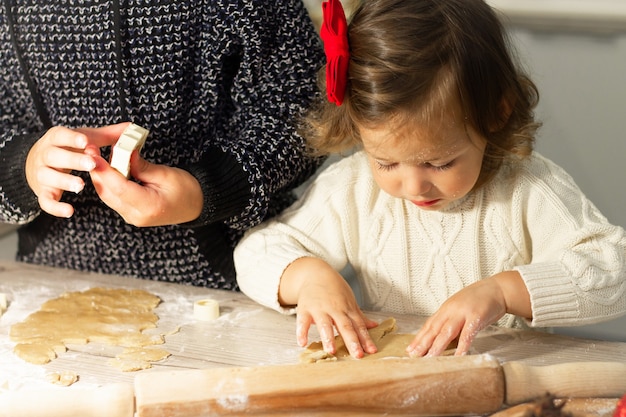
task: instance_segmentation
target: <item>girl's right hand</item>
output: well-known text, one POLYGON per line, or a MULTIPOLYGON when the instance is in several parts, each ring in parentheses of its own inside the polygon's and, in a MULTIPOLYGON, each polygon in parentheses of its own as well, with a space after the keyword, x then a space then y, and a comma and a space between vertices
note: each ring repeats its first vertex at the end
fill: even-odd
POLYGON ((377 323, 367 318, 359 308, 351 288, 342 276, 325 262, 319 259, 305 257, 294 261, 285 271, 281 280, 280 291, 280 299, 283 304, 297 305, 297 323, 296 336, 299 345, 303 347, 307 345, 308 333, 311 325, 315 324, 317 328, 325 351, 332 354, 336 352, 334 328, 341 335, 350 354, 355 358, 362 358, 365 353, 375 353, 377 349, 369 334, 368 329, 375 327, 377 323))

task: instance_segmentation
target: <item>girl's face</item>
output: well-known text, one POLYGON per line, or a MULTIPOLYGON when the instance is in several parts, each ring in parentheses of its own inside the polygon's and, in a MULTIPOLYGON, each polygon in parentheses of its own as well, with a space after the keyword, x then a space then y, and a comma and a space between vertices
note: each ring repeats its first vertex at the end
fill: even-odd
POLYGON ((370 129, 361 128, 360 132, 365 152, 367 153, 374 178, 381 189, 392 196, 408 200, 423 210, 442 210, 453 202, 466 196, 473 188, 479 176, 486 144, 486 140, 468 126, 463 119, 453 115, 443 115, 440 122, 421 125, 416 124, 411 127, 370 129))

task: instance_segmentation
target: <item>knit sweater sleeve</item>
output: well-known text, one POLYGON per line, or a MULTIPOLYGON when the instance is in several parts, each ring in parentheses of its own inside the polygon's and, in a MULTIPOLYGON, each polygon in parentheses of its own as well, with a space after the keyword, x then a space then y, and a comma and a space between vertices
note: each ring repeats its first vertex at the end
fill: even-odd
POLYGON ((230 89, 229 99, 233 102, 223 104, 234 108, 232 114, 219 129, 220 134, 211 150, 197 163, 186 168, 200 181, 204 195, 204 209, 199 219, 186 225, 197 226, 223 220, 236 229, 245 230, 259 223, 270 215, 272 205, 286 193, 306 180, 320 164, 322 160, 305 155, 304 141, 296 132, 297 119, 316 93, 316 72, 323 62, 321 45, 301 0, 266 1, 261 8, 257 2, 243 1, 250 4, 233 10, 229 20, 235 35, 232 40, 235 46, 230 45, 236 53, 224 67, 233 73, 225 75, 224 88, 230 89))
POLYGON ((13 135, 8 130, 0 141, 0 222, 19 224, 27 223, 39 214, 40 210, 36 196, 28 185, 24 168, 28 152, 37 139, 41 136, 40 134, 18 135, 13 135))
POLYGON ((367 199, 360 194, 356 197, 357 183, 366 187, 358 178, 363 169, 368 169, 365 163, 357 157, 348 157, 330 166, 321 173, 306 191, 301 199, 274 219, 263 223, 249 231, 236 247, 234 255, 238 283, 241 290, 251 298, 261 304, 286 314, 293 314, 295 309, 282 307, 278 300, 278 292, 281 278, 284 271, 291 263, 300 258, 310 256, 322 259, 339 272, 348 263, 350 255, 350 241, 358 241, 360 212, 368 210, 367 199))
POLYGON ((626 234, 622 227, 611 225, 575 184, 572 178, 559 167, 547 160, 536 156, 521 175, 523 186, 516 187, 512 206, 522 210, 520 224, 524 227, 530 243, 530 263, 514 268, 521 274, 530 294, 533 314, 531 325, 539 327, 581 325, 594 323, 617 317, 626 313, 626 234))

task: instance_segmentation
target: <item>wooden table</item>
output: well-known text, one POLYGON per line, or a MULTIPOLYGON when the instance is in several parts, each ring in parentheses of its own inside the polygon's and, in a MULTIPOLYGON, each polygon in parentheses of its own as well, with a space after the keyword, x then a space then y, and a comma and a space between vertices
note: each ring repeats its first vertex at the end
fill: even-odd
MULTIPOLYGON (((287 364, 297 364, 301 348, 297 346, 295 335, 295 317, 282 315, 259 305, 239 293, 143 280, 125 277, 88 273, 10 262, 0 262, 0 291, 7 295, 9 307, 0 320, 0 392, 50 385, 45 374, 55 371, 73 371, 79 375, 79 381, 64 390, 84 386, 99 386, 112 383, 132 382, 136 375, 159 371, 287 364), (92 343, 85 345, 68 345, 68 351, 46 365, 41 366, 25 363, 11 352, 14 344, 8 338, 9 327, 38 309, 43 302, 69 291, 81 291, 95 286, 144 289, 160 297, 162 302, 155 311, 159 317, 157 332, 167 335, 165 345, 158 345, 171 353, 170 357, 146 370, 135 372, 122 372, 110 366, 107 361, 120 352, 121 348, 92 343), (202 322, 195 320, 193 314, 193 302, 206 298, 212 298, 219 301, 222 315, 214 321, 202 322)), ((626 363, 626 343, 598 341, 554 335, 543 332, 502 329, 491 327, 480 333, 472 348, 472 353, 488 353, 503 362, 518 361, 533 365, 544 365, 578 361, 613 361, 626 363)), ((400 333, 415 332, 423 321, 410 316, 396 316, 400 333)), ((389 314, 371 312, 367 314, 376 321, 386 318, 389 314)), ((319 340, 314 327, 310 334, 310 341, 319 340)))
POLYGON ((68 351, 44 366, 31 365, 16 357, 12 352, 14 343, 9 340, 8 333, 11 325, 22 320, 29 314, 39 309, 42 303, 65 292, 85 290, 92 287, 123 288, 139 288, 159 296, 163 302, 154 310, 159 317, 157 332, 163 334, 174 333, 165 337, 166 344, 157 346, 170 352, 172 356, 142 373, 163 370, 297 363, 300 349, 295 342, 295 319, 264 308, 240 293, 108 275, 88 273, 10 262, 0 262, 0 291, 7 295, 9 307, 0 320, 0 387, 8 384, 15 389, 45 381, 45 373, 65 370, 76 371, 81 379, 74 385, 99 384, 114 382, 132 382, 136 372, 122 372, 107 365, 108 358, 113 358, 122 348, 92 343, 85 345, 68 345, 68 351), (197 321, 192 314, 194 301, 206 298, 218 300, 222 315, 216 320, 207 322, 197 321))

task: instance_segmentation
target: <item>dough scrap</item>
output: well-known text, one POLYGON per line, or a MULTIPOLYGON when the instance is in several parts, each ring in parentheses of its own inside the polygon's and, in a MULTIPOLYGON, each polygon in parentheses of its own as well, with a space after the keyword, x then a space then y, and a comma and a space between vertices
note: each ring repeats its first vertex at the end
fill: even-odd
POLYGON ((162 360, 170 356, 171 354, 163 349, 145 348, 128 348, 109 361, 110 365, 119 369, 124 372, 135 371, 152 368, 151 362, 154 362, 162 360))
MULTIPOLYGON (((394 333, 397 331, 397 327, 395 318, 391 317, 383 321, 376 327, 369 330, 370 336, 378 348, 378 352, 371 354, 367 354, 360 360, 369 360, 394 357, 403 357, 410 358, 405 349, 416 335, 412 334, 394 333)), ((313 363, 323 361, 333 361, 352 360, 354 359, 349 353, 341 336, 337 335, 335 338, 336 354, 332 354, 325 352, 321 341, 311 343, 300 355, 300 363, 313 363)), ((457 344, 453 341, 442 355, 449 355, 453 354, 457 344)))
POLYGON ((172 354, 162 349, 146 348, 127 348, 121 353, 115 357, 122 360, 143 360, 151 362, 155 362, 167 358, 172 354))
POLYGON ((53 384, 63 386, 69 386, 78 381, 78 376, 75 372, 71 371, 61 371, 59 372, 52 372, 46 376, 48 381, 53 384))
POLYGON ((144 335, 143 330, 156 327, 158 316, 152 311, 161 301, 158 297, 142 290, 130 289, 92 288, 81 292, 69 292, 43 303, 40 309, 30 315, 23 321, 12 326, 9 333, 11 340, 15 342, 14 353, 25 361, 36 364, 44 364, 56 358, 57 354, 65 351, 67 343, 80 344, 95 342, 116 346, 141 348, 150 345, 164 344, 163 335, 144 335))

